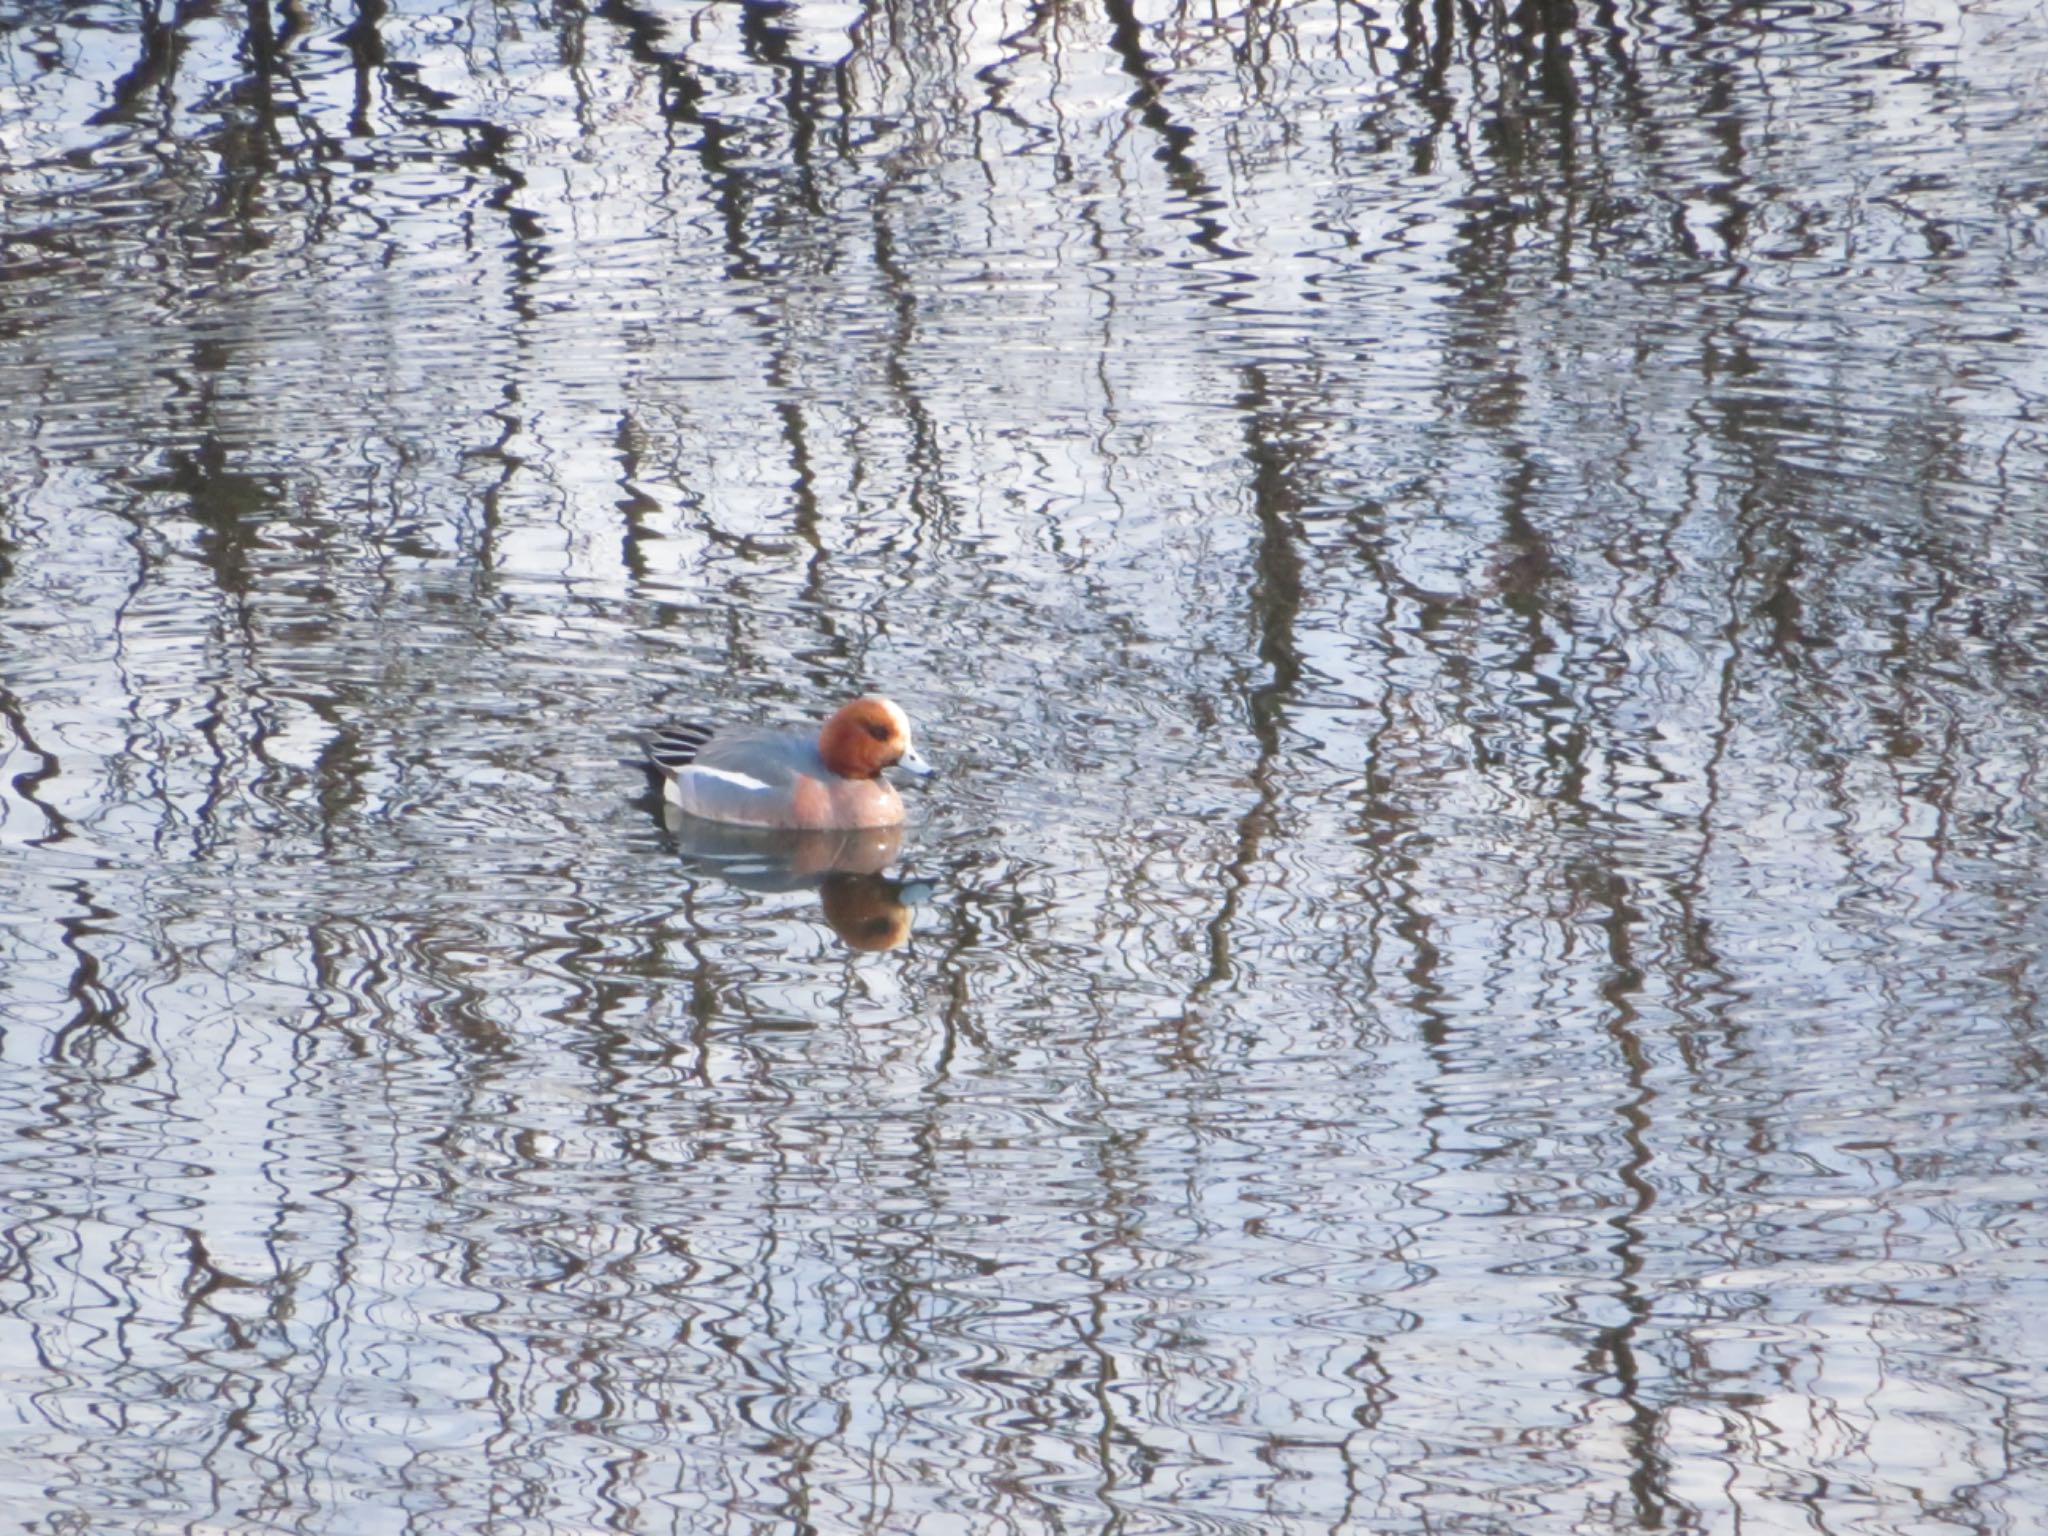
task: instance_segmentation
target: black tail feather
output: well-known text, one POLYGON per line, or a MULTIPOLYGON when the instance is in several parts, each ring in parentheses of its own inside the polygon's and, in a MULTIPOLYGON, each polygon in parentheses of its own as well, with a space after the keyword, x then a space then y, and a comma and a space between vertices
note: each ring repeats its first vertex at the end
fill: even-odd
POLYGON ((714 733, 714 726, 699 722, 683 722, 660 727, 651 733, 646 742, 648 759, 658 768, 673 771, 689 766, 695 759, 697 754, 714 733))

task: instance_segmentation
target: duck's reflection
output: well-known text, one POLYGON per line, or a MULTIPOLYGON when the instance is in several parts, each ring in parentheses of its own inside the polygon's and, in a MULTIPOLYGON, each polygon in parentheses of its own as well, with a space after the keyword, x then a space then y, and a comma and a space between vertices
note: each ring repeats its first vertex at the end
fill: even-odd
POLYGON ((690 816, 663 802, 663 822, 687 864, 743 889, 768 893, 817 888, 825 920, 844 943, 859 951, 885 951, 899 946, 911 935, 913 908, 931 895, 928 881, 893 879, 882 874, 899 856, 904 838, 902 826, 858 830, 794 831, 728 825, 690 816))

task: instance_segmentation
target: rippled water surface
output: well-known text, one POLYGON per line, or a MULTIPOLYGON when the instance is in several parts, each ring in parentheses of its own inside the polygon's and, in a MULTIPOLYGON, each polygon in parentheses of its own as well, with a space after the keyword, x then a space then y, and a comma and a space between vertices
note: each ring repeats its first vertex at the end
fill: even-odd
POLYGON ((2034 1533, 2048 1528, 2044 771, 2048 771, 2047 12, 2025 0, 1816 6, 796 4, 0 0, 0 1526, 39 1534, 1011 1533, 2034 1533), (797 723, 866 688, 898 697, 939 769, 900 841, 764 850, 665 822, 631 759, 640 729, 675 715, 797 723))

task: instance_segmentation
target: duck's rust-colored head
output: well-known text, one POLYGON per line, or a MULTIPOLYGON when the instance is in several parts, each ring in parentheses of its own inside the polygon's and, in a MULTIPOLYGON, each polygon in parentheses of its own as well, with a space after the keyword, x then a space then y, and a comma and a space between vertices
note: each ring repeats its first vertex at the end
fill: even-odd
POLYGON ((840 708, 824 723, 817 743, 825 766, 836 774, 853 779, 877 779, 886 768, 897 767, 922 778, 934 771, 913 746, 910 723, 903 710, 890 700, 873 694, 857 698, 840 708))

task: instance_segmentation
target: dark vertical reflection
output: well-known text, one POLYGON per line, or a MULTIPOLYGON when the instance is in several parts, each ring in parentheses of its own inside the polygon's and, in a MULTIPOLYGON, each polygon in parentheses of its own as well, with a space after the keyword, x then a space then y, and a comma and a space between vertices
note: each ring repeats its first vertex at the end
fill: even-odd
POLYGON ((1146 44, 1146 35, 1129 0, 1103 0, 1111 26, 1110 44, 1124 71, 1137 83, 1129 102, 1146 128, 1160 140, 1156 153, 1182 203, 1191 210, 1192 241, 1211 256, 1229 255, 1225 223, 1214 215, 1222 205, 1214 186, 1191 151, 1197 134, 1192 126, 1176 120, 1165 99, 1171 79, 1156 63, 1146 44))
POLYGON ((1279 770, 1285 742, 1285 709, 1302 671, 1294 634, 1303 601, 1303 563, 1297 545, 1301 466, 1313 458, 1314 440, 1272 392, 1262 370, 1251 369, 1237 404, 1244 421, 1246 456, 1251 466, 1249 509, 1257 527, 1249 600, 1256 655, 1266 674, 1246 692, 1246 713, 1259 750, 1253 771, 1254 801, 1237 819, 1233 852, 1223 870, 1224 897, 1207 926, 1208 967, 1193 1000, 1232 981, 1231 934, 1241 900, 1260 860, 1263 843, 1276 829, 1283 791, 1279 770))
MULTIPOLYGON (((106 982, 102 961, 91 941, 102 935, 116 914, 96 901, 84 885, 74 883, 66 893, 76 904, 77 910, 59 920, 60 941, 71 965, 64 989, 72 1006, 71 1017, 50 1034, 50 1058, 97 1070, 96 1063, 118 1059, 105 1054, 106 1047, 118 1052, 129 1044, 121 1031, 126 1008, 120 995, 106 982)), ((110 1077, 134 1077, 149 1064, 146 1056, 132 1055, 110 1077)))
POLYGON ((193 18, 209 9, 203 4, 179 4, 167 21, 157 0, 150 0, 140 7, 137 31, 138 55, 133 65, 113 83, 110 103, 90 119, 95 126, 126 121, 138 115, 145 98, 166 88, 175 75, 183 31, 193 18))
POLYGON ((1647 1393, 1637 1354, 1637 1340, 1651 1323, 1656 1299, 1644 1286, 1646 1226, 1657 1197, 1648 1175, 1654 1160, 1651 1144, 1656 1093, 1649 1083, 1650 1060, 1635 999, 1642 993, 1646 977, 1635 955, 1636 935, 1645 913, 1630 904, 1626 881, 1613 871, 1586 871, 1583 877, 1606 936, 1610 974, 1600 990, 1611 1012, 1606 1029, 1620 1062, 1628 1097, 1617 1103, 1625 1159, 1616 1171, 1626 1194, 1625 1204, 1605 1219, 1615 1233, 1613 1293, 1624 1319, 1595 1332, 1594 1364, 1612 1377, 1614 1395, 1628 1412, 1629 1482, 1636 1524, 1643 1529, 1663 1529, 1672 1506, 1668 1461, 1661 1447, 1659 1413, 1647 1393))
MULTIPOLYGON (((58 756, 38 742, 27 710, 20 699, 5 687, 0 687, 0 719, 18 750, 33 759, 32 765, 10 775, 8 782, 13 793, 43 817, 43 830, 24 840, 32 846, 61 841, 71 834, 68 819, 40 793, 42 788, 58 775, 61 765, 58 756)), ((0 591, 4 591, 5 576, 0 573, 0 591)))
POLYGON ((357 138, 371 138, 378 130, 372 115, 377 75, 387 61, 380 27, 388 8, 384 0, 355 0, 353 19, 335 38, 347 49, 353 64, 354 97, 348 127, 350 135, 357 138))

